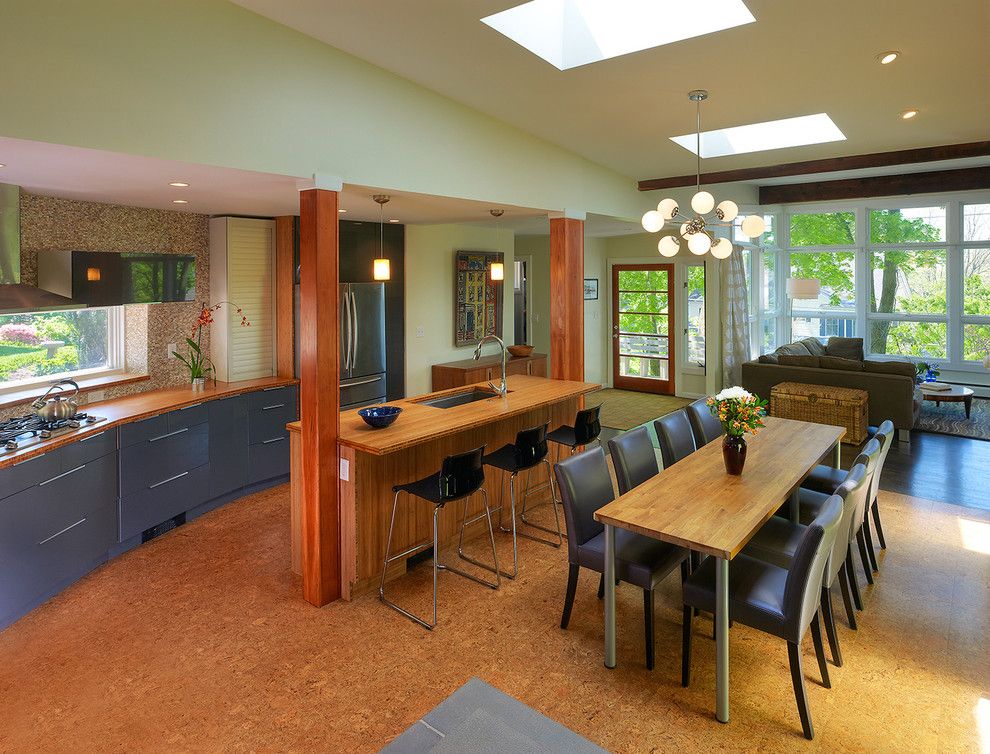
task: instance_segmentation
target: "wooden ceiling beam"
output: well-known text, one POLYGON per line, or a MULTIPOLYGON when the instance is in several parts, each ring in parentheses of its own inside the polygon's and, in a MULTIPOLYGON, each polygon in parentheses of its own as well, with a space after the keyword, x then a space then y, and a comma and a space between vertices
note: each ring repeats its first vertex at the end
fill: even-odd
POLYGON ((990 188, 990 166, 952 170, 869 177, 865 178, 828 181, 819 181, 797 184, 762 186, 759 190, 759 204, 764 205, 826 201, 985 189, 990 188))
MULTIPOLYGON (((822 159, 759 167, 746 168, 702 174, 701 179, 703 184, 723 183, 852 170, 985 156, 990 155, 990 141, 964 143, 879 153, 822 159)), ((694 175, 642 180, 638 184, 639 191, 647 191, 695 185, 696 179, 694 175)))

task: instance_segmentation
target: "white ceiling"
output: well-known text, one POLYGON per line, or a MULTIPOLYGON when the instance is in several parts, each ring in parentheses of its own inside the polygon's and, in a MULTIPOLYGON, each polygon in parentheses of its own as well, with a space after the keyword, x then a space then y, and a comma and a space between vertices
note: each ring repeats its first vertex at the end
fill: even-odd
POLYGON ((694 130, 694 109, 685 96, 689 89, 708 88, 712 98, 702 106, 703 127, 707 130, 827 111, 848 141, 710 159, 702 163, 705 172, 813 159, 990 139, 990 89, 984 75, 990 68, 990 4, 985 0, 833 0, 829 3, 771 0, 746 0, 756 23, 565 71, 559 70, 480 22, 481 18, 519 4, 521 0, 396 0, 232 0, 241 5, 637 179, 690 174, 695 169, 693 156, 667 139, 694 130), (886 67, 875 62, 878 53, 892 49, 902 51, 901 59, 886 67), (919 117, 903 122, 898 114, 908 108, 920 109, 919 117))

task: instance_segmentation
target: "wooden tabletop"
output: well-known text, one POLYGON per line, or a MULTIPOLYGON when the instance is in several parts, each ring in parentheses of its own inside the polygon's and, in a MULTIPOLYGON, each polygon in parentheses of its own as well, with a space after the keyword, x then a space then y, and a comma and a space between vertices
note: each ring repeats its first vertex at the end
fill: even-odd
POLYGON ((748 453, 742 476, 731 476, 724 471, 720 439, 714 441, 597 511, 594 516, 598 521, 719 557, 731 559, 741 550, 753 535, 789 498, 814 467, 845 435, 844 428, 771 417, 766 417, 766 427, 756 435, 747 435, 748 453))
MULTIPOLYGON (((487 388, 487 383, 464 386, 388 403, 403 408, 402 412, 394 424, 384 429, 371 429, 354 410, 340 413, 340 443, 374 455, 385 455, 429 441, 441 436, 466 430, 545 406, 576 398, 601 388, 598 384, 521 375, 510 375, 507 379, 509 394, 503 398, 495 397, 446 409, 423 405, 422 401, 430 398, 470 391, 475 387, 487 388)), ((292 431, 300 431, 300 422, 293 422, 286 426, 292 431)))
MULTIPOLYGON (((117 399, 88 403, 78 407, 82 412, 107 418, 106 420, 54 438, 30 445, 19 451, 3 453, 0 457, 0 469, 117 426, 188 406, 266 388, 294 384, 298 380, 273 377, 234 382, 208 382, 204 389, 195 391, 188 385, 142 392, 117 399)), ((30 408, 26 407, 25 413, 30 413, 30 408)))

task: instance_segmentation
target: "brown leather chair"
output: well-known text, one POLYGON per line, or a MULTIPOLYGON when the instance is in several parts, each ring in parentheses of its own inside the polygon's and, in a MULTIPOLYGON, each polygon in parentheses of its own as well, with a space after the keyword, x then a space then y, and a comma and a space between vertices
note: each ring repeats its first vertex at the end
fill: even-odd
POLYGON ((664 468, 668 468, 678 461, 696 451, 697 447, 687 414, 683 408, 657 419, 654 424, 659 443, 664 468))
POLYGON ((686 410, 692 429, 696 446, 700 448, 712 441, 721 438, 725 433, 721 423, 711 412, 707 404, 707 399, 703 398, 695 401, 687 406, 686 410))
MULTIPOLYGON (((600 446, 569 457, 555 465, 555 473, 564 508, 567 531, 569 573, 561 624, 562 630, 567 628, 574 600, 580 567, 604 575, 605 553, 604 526, 593 518, 594 512, 614 499, 614 493, 603 450, 600 446)), ((647 669, 654 668, 654 637, 653 614, 655 587, 680 565, 682 581, 687 574, 688 550, 625 530, 617 529, 615 538, 616 574, 619 579, 643 589, 647 669)))
POLYGON ((659 473, 655 450, 646 427, 640 426, 626 432, 608 441, 609 451, 612 459, 620 496, 659 473))
MULTIPOLYGON (((833 495, 821 508, 819 516, 805 529, 787 569, 741 554, 730 563, 728 591, 729 617, 735 621, 786 640, 793 687, 805 737, 810 740, 815 736, 805 690, 802 665, 801 642, 810 626, 823 683, 828 688, 830 684, 819 619, 819 598, 828 559, 839 531, 843 509, 842 498, 833 495)), ((682 685, 689 686, 692 631, 694 608, 711 612, 715 607, 715 574, 714 559, 710 558, 684 581, 682 685)))

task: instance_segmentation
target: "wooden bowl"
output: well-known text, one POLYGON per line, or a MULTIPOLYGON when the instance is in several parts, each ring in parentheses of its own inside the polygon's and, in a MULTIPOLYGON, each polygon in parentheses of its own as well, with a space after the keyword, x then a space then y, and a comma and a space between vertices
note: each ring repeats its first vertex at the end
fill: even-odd
POLYGON ((514 345, 508 347, 507 350, 511 355, 519 357, 525 357, 530 355, 534 351, 534 346, 530 345, 514 345))

